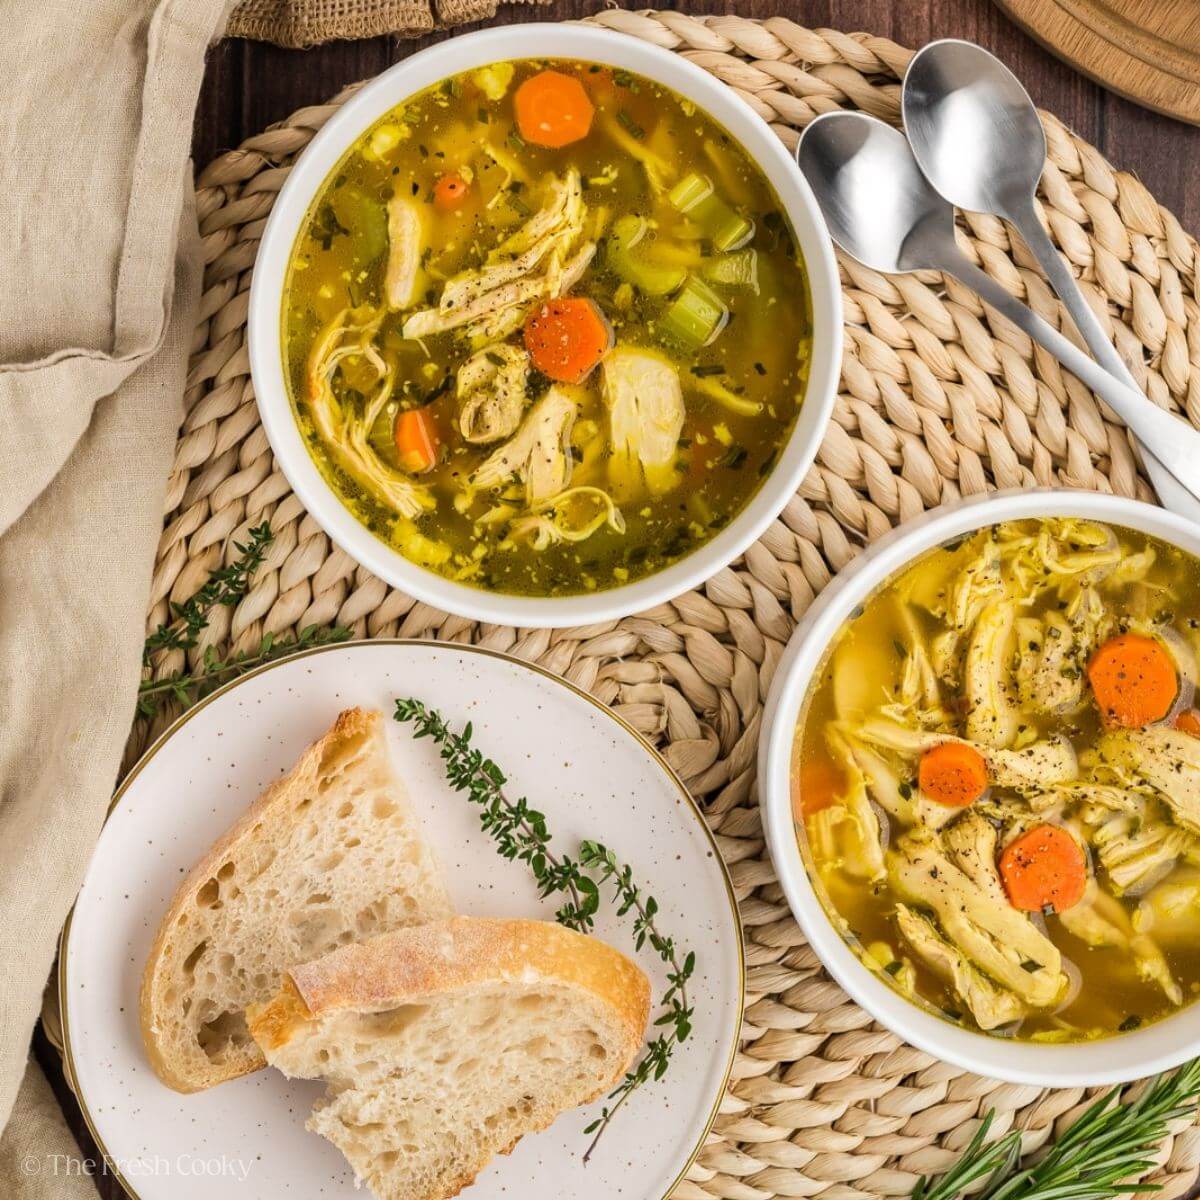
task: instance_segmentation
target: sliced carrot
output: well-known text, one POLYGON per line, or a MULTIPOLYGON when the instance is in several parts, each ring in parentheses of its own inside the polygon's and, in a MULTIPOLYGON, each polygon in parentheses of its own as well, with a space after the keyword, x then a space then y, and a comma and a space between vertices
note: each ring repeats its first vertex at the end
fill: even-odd
POLYGON ((440 212, 452 212, 461 207, 467 200, 470 188, 466 180, 457 173, 446 173, 438 179, 433 190, 434 206, 440 212))
POLYGON ((1126 633, 1110 639, 1095 652, 1088 665, 1087 673, 1104 725, 1108 727, 1141 728, 1166 716, 1173 704, 1178 690, 1178 679, 1172 658, 1156 639, 1133 633, 1126 633))
POLYGON ((987 788, 988 780, 986 763, 980 753, 971 746, 947 741, 931 748, 923 754, 919 764, 918 781, 921 792, 934 802, 953 807, 966 807, 979 798, 987 788))
POLYGON ((560 148, 583 138, 588 134, 594 113, 594 107, 580 81, 575 77, 552 70, 543 70, 522 83, 514 94, 514 109, 520 134, 527 142, 550 148, 560 148))
POLYGON ((422 473, 432 468, 437 462, 438 439, 435 422, 426 408, 401 411, 397 416, 394 427, 394 437, 401 468, 411 473, 422 473))
POLYGON ((794 809, 806 817, 833 805, 845 790, 845 780, 842 772, 829 759, 818 758, 802 762, 793 785, 794 809))
POLYGON ((611 347, 613 340, 612 329, 599 307, 592 300, 575 297, 564 297, 548 301, 536 308, 525 324, 524 341, 534 366, 549 378, 562 382, 579 383, 589 374, 611 347))
POLYGON ((1007 894, 1014 907, 1024 911, 1038 911, 1049 907, 1059 913, 1081 900, 1087 881, 1087 866, 1082 846, 1065 828, 1043 823, 1021 835, 1006 847, 999 858, 999 871, 1007 894))
POLYGON ((1180 713, 1174 721, 1174 728, 1193 736, 1200 737, 1200 713, 1195 709, 1189 709, 1180 713))

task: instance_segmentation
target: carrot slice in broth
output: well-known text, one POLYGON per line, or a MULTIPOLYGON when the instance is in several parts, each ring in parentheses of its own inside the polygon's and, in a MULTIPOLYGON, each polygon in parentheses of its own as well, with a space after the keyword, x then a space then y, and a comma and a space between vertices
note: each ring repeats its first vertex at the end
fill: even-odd
POLYGON ((1087 863, 1080 843, 1065 829, 1057 825, 1041 824, 1027 831, 1008 845, 1000 856, 998 867, 1005 890, 1014 907, 1023 911, 1040 911, 1048 907, 1057 913, 1074 905, 1081 899, 1087 883, 1087 863))
POLYGON ((931 748, 923 754, 919 765, 918 782, 923 795, 936 802, 950 807, 966 807, 979 798, 988 787, 987 765, 977 750, 961 743, 947 742, 931 748))
POLYGON ((1173 705, 1178 689, 1178 680, 1173 660, 1161 643, 1152 638, 1133 633, 1126 633, 1110 639, 1095 652, 1087 667, 1088 678, 1105 727, 1139 728, 1165 717, 1173 705))
POLYGON ((544 70, 521 83, 514 96, 514 109, 520 134, 527 142, 549 148, 560 148, 583 138, 589 133, 595 109, 580 81, 573 76, 552 70, 544 70))

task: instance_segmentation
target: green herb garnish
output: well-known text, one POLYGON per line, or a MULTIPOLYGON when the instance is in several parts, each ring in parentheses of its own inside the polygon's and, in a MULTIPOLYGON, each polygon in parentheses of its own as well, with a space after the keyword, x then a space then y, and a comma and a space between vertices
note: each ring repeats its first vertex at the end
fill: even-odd
POLYGON ((1194 1119, 1200 1088, 1200 1059, 1195 1059, 1174 1072, 1153 1078, 1135 1099, 1128 1099, 1129 1089, 1113 1089, 1090 1106, 1070 1128, 1032 1164, 1021 1169, 1021 1132, 1015 1129, 994 1142, 984 1144, 994 1113, 989 1111, 969 1145, 952 1168, 935 1183, 923 1176, 912 1192, 913 1200, 955 1200, 981 1180, 988 1180, 983 1189, 971 1191, 978 1200, 1112 1200, 1126 1194, 1154 1190, 1153 1186, 1132 1183, 1154 1167, 1154 1153, 1173 1121, 1194 1119))
POLYGON ((622 1105, 639 1087, 666 1074, 675 1046, 689 1037, 693 1012, 686 988, 695 968, 695 952, 677 949, 672 938, 663 936, 656 926, 657 902, 634 883, 630 866, 622 865, 612 850, 597 842, 581 841, 577 861, 553 851, 544 814, 530 807, 525 796, 511 801, 503 790, 507 779, 501 768, 472 745, 473 728, 469 722, 459 734, 450 729, 440 714, 414 698, 396 699, 395 720, 414 725, 414 738, 430 737, 437 743, 449 784, 481 809, 480 827, 491 837, 502 857, 527 863, 544 898, 558 894, 566 898, 554 916, 559 923, 582 933, 591 930, 602 898, 602 885, 612 883, 618 917, 633 913, 633 934, 637 950, 648 942, 668 968, 668 988, 660 999, 661 1012, 654 1026, 671 1028, 650 1040, 640 1060, 610 1094, 600 1116, 583 1131, 594 1135, 582 1158, 586 1162, 622 1105))
POLYGON ((163 699, 173 699, 186 709, 211 692, 219 685, 265 663, 277 661, 299 651, 319 646, 338 643, 349 639, 351 631, 343 626, 323 627, 312 625, 301 630, 295 637, 279 639, 273 634, 265 635, 256 650, 221 656, 213 646, 206 647, 201 663, 196 669, 172 673, 160 679, 146 679, 139 685, 137 707, 140 716, 155 716, 163 699))
POLYGON ((217 606, 233 607, 248 592, 251 577, 262 561, 274 537, 268 521, 250 530, 248 542, 233 544, 240 556, 228 566, 212 572, 204 585, 182 604, 171 604, 171 619, 161 624, 146 638, 143 649, 143 663, 148 665, 154 653, 167 650, 193 648, 197 643, 197 636, 208 626, 210 611, 217 606))
POLYGON ((617 116, 618 123, 636 140, 642 140, 645 135, 645 130, 632 119, 624 109, 618 111, 617 116))

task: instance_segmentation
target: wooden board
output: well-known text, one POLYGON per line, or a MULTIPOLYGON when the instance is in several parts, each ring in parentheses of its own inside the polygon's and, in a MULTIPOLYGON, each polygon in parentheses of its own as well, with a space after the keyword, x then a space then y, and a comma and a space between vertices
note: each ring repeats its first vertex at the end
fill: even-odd
POLYGON ((1200 0, 995 0, 999 7, 1048 49, 1102 85, 1153 110, 1200 125, 1200 0))

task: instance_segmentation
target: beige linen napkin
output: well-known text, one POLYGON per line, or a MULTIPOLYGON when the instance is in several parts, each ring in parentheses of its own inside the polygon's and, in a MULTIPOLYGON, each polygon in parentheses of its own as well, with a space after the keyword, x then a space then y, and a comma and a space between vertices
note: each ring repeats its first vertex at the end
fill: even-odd
POLYGON ((35 1065, 27 1065, 29 1040, 63 921, 77 889, 107 806, 134 707, 146 600, 177 425, 199 285, 199 257, 188 162, 191 122, 207 45, 223 23, 228 0, 42 0, 35 19, 8 19, 0 45, 0 653, 0 1128, 0 1170, 6 1197, 71 1197, 92 1188, 66 1165, 79 1154, 35 1065))

